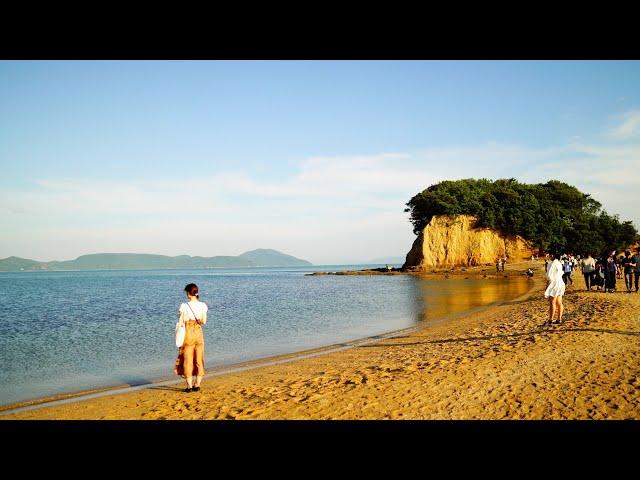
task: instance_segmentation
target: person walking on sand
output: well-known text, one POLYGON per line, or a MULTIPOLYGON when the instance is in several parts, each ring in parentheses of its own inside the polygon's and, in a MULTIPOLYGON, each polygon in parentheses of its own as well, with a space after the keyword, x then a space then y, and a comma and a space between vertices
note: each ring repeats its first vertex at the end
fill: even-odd
POLYGON ((615 249, 608 257, 606 262, 605 269, 606 280, 605 291, 611 293, 615 292, 616 288, 616 277, 618 269, 617 262, 616 264, 615 249))
POLYGON ((204 367, 204 339, 202 327, 206 324, 208 307, 204 302, 199 301, 199 292, 197 284, 191 283, 184 288, 188 301, 180 305, 178 313, 178 322, 176 327, 185 325, 186 330, 183 344, 179 351, 175 372, 185 378, 187 385, 184 392, 200 391, 201 383, 205 372, 204 367))
POLYGON ((621 262, 622 268, 624 275, 625 285, 627 289, 627 292, 631 293, 633 286, 633 273, 634 267, 633 260, 631 256, 631 252, 627 250, 624 257, 621 262))
POLYGON ((638 282, 639 284, 640 272, 640 246, 639 248, 638 246, 636 255, 633 256, 631 265, 633 266, 634 270, 635 292, 638 293, 639 289, 638 282))
POLYGON ((551 259, 552 259, 547 272, 548 285, 544 293, 545 298, 549 298, 549 319, 541 326, 546 326, 552 324, 562 322, 563 309, 562 298, 565 292, 566 287, 563 278, 563 267, 559 260, 559 254, 555 253, 551 253, 551 259), (557 315, 558 320, 554 323, 554 317, 557 315))
POLYGON ((618 279, 622 279, 623 266, 623 262, 625 257, 622 254, 617 260, 617 273, 616 278, 618 279))
POLYGON ((567 258, 564 262, 563 267, 563 280, 565 284, 565 285, 569 283, 573 283, 571 278, 572 266, 571 260, 567 258))
POLYGON ((593 279, 595 271, 595 261, 589 253, 587 256, 581 259, 580 262, 581 269, 584 277, 586 288, 589 292, 591 290, 591 286, 593 282, 593 279))
POLYGON ((600 257, 596 260, 595 269, 595 274, 592 281, 596 286, 596 290, 600 292, 601 286, 604 291, 606 280, 605 268, 605 264, 604 259, 600 257))

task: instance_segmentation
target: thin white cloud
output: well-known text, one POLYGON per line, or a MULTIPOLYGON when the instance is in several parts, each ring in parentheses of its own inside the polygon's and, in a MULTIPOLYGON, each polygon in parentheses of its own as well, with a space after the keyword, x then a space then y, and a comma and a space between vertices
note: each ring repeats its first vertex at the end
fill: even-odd
POLYGON ((278 180, 265 179, 242 170, 223 172, 209 176, 179 179, 174 181, 139 180, 112 182, 81 179, 40 179, 29 189, 0 189, 0 224, 7 227, 0 239, 0 257, 15 255, 46 260, 72 258, 84 253, 112 251, 202 255, 235 255, 254 248, 275 248, 316 263, 328 263, 406 254, 414 238, 404 205, 412 196, 432 184, 445 179, 478 178, 514 178, 537 183, 557 178, 593 195, 611 213, 616 213, 640 226, 640 217, 628 192, 635 193, 640 185, 639 169, 640 145, 573 143, 545 148, 492 143, 463 147, 435 148, 407 153, 386 153, 364 156, 315 157, 302 161, 291 175, 278 180))
POLYGON ((574 143, 556 155, 548 156, 527 170, 527 176, 542 179, 554 178, 576 186, 581 189, 589 191, 589 188, 578 187, 589 185, 614 186, 640 186, 640 145, 631 145, 623 147, 581 144, 574 143))
POLYGON ((619 123, 609 130, 608 135, 612 140, 626 140, 639 137, 640 135, 640 110, 634 110, 625 113, 619 117, 619 123))

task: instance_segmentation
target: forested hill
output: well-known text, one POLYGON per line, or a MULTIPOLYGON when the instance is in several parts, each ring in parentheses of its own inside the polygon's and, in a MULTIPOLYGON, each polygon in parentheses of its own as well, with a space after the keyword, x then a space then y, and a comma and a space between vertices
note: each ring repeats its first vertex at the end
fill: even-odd
POLYGON ((493 228, 506 235, 519 235, 533 242, 535 246, 544 250, 572 251, 577 254, 601 254, 611 249, 621 250, 638 239, 638 233, 631 221, 620 221, 618 215, 611 215, 602 209, 601 203, 570 185, 553 179, 543 184, 525 184, 512 179, 489 180, 485 179, 465 179, 453 181, 445 181, 432 185, 410 199, 404 212, 410 212, 410 220, 414 227, 414 233, 419 234, 435 215, 453 216, 467 214, 477 217, 476 227, 493 228))
POLYGON ((253 267, 301 266, 313 265, 309 262, 271 249, 258 249, 235 256, 221 256, 207 257, 182 255, 173 257, 169 256, 148 254, 114 253, 106 253, 83 255, 74 260, 64 261, 41 262, 17 257, 10 257, 0 260, 0 271, 67 270, 104 270, 127 269, 171 269, 253 267))

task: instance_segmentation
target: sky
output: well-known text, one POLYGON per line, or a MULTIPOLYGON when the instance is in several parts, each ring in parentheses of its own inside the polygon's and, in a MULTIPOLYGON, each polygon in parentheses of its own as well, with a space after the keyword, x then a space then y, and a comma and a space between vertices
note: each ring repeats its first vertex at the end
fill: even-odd
POLYGON ((593 196, 609 212, 640 227, 640 67, 639 61, 555 61, 0 61, 0 258, 15 256, 43 261, 73 259, 83 254, 113 252, 211 256, 236 255, 257 248, 272 248, 317 264, 344 264, 365 262, 382 257, 405 257, 415 238, 404 205, 412 196, 438 181, 468 178, 512 178, 532 184, 557 178, 593 196))

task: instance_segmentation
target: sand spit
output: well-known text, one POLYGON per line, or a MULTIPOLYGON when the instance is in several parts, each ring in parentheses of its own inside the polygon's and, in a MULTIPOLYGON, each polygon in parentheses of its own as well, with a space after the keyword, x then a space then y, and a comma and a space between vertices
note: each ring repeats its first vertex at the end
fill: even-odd
MULTIPOLYGON (((640 419, 640 294, 585 292, 579 274, 565 297, 565 322, 557 327, 541 328, 547 314, 541 265, 537 264, 531 292, 525 296, 510 302, 458 318, 454 321, 373 343, 286 364, 266 366, 243 372, 205 379, 202 392, 186 394, 177 386, 158 386, 121 394, 1 416, 2 419, 640 419)), ((530 265, 511 266, 515 275, 530 265)))

